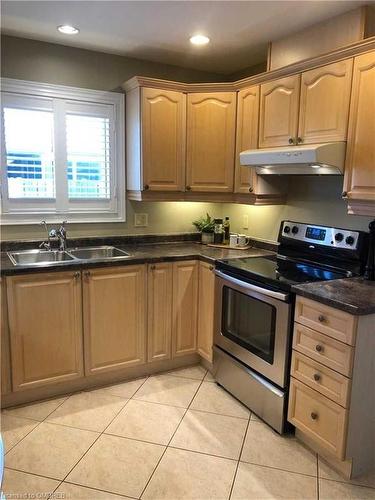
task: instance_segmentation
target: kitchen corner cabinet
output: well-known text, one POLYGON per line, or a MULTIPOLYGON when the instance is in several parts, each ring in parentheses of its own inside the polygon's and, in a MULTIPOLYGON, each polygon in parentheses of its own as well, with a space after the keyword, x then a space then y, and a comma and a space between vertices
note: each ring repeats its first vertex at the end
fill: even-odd
POLYGON ((188 191, 209 192, 233 192, 234 166, 235 142, 236 110, 236 92, 216 92, 214 93, 194 93, 188 94, 187 103, 187 170, 186 174, 188 191))
POLYGON ((146 353, 146 265, 131 265, 120 267, 113 267, 83 271, 83 300, 85 351, 85 371, 87 375, 115 370, 145 363, 146 353))
POLYGON ((197 347, 199 354, 208 361, 212 363, 213 332, 214 310, 214 299, 215 277, 214 266, 203 261, 199 263, 199 284, 198 307, 198 324, 197 347))
POLYGON ((171 358, 172 322, 172 294, 173 272, 173 263, 156 263, 148 266, 148 361, 154 361, 167 360, 171 358))
POLYGON ((353 81, 349 121, 348 140, 346 159, 343 197, 348 199, 348 212, 351 214, 371 216, 375 216, 375 50, 354 58, 353 81))
POLYGON ((173 263, 173 288, 172 311, 172 329, 173 333, 172 340, 172 356, 175 357, 195 353, 197 349, 197 315, 198 293, 198 261, 193 260, 191 261, 181 261, 173 263))
POLYGON ((13 391, 17 391, 40 387, 78 378, 83 375, 82 324, 81 307, 81 285, 80 272, 74 271, 68 272, 30 274, 11 277, 6 278, 11 349, 11 363, 13 391))

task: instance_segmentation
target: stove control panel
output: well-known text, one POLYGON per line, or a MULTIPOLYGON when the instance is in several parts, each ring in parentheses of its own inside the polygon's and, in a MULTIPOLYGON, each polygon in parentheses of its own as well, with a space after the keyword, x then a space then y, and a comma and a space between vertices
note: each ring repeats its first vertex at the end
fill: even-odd
POLYGON ((282 227, 280 236, 283 238, 288 238, 293 240, 297 240, 311 244, 311 249, 315 245, 322 245, 339 248, 351 249, 356 250, 358 243, 359 235, 359 231, 354 231, 329 227, 306 224, 289 221, 284 221, 282 227))

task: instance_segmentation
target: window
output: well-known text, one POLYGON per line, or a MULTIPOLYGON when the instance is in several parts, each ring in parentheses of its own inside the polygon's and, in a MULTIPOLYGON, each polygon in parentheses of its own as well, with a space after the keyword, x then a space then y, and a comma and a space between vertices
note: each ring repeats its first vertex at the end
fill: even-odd
POLYGON ((125 221, 125 172, 123 148, 123 95, 115 93, 87 90, 6 79, 2 79, 2 169, 1 184, 2 206, 2 222, 6 224, 20 224, 44 219, 53 222, 65 219, 71 222, 125 221))

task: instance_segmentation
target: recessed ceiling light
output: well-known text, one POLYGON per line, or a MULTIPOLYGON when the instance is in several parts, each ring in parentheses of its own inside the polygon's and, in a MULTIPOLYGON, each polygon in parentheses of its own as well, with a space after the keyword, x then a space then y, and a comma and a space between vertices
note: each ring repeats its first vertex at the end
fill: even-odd
POLYGON ((210 41, 210 40, 207 36, 199 34, 198 34, 196 35, 195 35, 190 38, 190 42, 195 45, 205 45, 209 43, 210 41))
POLYGON ((57 27, 58 31, 64 34, 71 35, 77 34, 79 33, 79 29, 73 26, 67 25, 61 25, 57 27))

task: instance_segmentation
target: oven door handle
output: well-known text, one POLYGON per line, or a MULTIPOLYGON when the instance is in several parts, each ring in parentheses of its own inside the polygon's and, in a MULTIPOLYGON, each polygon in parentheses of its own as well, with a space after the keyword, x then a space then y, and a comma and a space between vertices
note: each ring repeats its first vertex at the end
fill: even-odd
POLYGON ((268 296, 281 301, 286 302, 288 301, 290 295, 285 293, 275 291, 252 284, 246 282, 232 277, 216 269, 215 273, 216 275, 229 283, 231 283, 249 291, 255 292, 263 295, 268 296))

